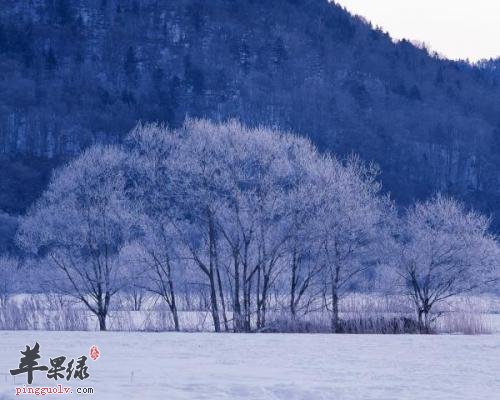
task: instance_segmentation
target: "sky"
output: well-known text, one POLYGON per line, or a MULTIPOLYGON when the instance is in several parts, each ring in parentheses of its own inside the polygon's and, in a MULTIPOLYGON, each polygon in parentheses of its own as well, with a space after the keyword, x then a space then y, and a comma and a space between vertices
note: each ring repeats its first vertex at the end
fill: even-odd
POLYGON ((395 39, 405 38, 414 41, 423 42, 432 50, 450 59, 467 59, 474 61, 486 58, 496 58, 500 56, 500 0, 495 0, 334 0, 338 3, 346 7, 351 13, 360 15, 386 31, 395 39))

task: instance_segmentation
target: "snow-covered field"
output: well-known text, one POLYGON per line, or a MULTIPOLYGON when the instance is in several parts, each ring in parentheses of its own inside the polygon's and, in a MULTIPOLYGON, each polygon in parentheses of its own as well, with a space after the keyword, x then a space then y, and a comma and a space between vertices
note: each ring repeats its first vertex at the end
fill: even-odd
MULTIPOLYGON (((73 358, 87 353, 92 345, 98 345, 102 356, 96 361, 88 360, 90 377, 83 381, 72 380, 63 384, 74 387, 93 386, 95 395, 45 396, 51 398, 140 399, 310 399, 449 400, 500 400, 500 335, 475 336, 445 335, 434 336, 332 335, 173 333, 76 332, 6 331, 0 333, 0 392, 7 398, 36 398, 32 396, 15 396, 15 387, 23 385, 27 381, 23 374, 14 380, 8 369, 18 367, 20 352, 25 346, 40 342, 41 364, 49 364, 48 358, 63 355, 73 358)), ((56 382, 46 378, 43 372, 35 372, 34 384, 41 386, 54 386, 56 382)))

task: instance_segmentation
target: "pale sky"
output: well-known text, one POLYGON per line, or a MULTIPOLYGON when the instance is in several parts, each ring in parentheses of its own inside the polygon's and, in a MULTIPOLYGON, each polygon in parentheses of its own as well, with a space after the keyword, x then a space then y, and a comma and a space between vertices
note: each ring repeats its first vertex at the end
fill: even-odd
POLYGON ((496 58, 500 56, 500 0, 334 0, 339 4, 345 6, 351 13, 361 15, 390 34, 395 40, 404 38, 426 43, 430 49, 436 51, 446 57, 453 59, 469 59, 473 61, 485 58, 496 58))

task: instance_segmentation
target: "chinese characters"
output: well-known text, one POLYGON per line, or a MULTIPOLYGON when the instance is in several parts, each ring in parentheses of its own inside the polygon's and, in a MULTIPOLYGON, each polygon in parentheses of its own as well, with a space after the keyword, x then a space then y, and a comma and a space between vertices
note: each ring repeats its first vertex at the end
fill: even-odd
POLYGON ((32 347, 27 345, 25 351, 21 351, 22 356, 17 369, 11 369, 10 374, 14 376, 22 374, 27 374, 27 380, 28 384, 32 384, 33 380, 34 371, 47 371, 46 376, 47 378, 56 380, 61 379, 65 379, 68 381, 71 379, 76 379, 85 380, 90 376, 88 372, 88 366, 86 365, 87 357, 83 355, 75 360, 74 357, 66 363, 67 357, 65 356, 60 356, 49 359, 50 363, 50 368, 45 365, 39 365, 38 360, 41 358, 40 353, 40 346, 38 342, 32 347))

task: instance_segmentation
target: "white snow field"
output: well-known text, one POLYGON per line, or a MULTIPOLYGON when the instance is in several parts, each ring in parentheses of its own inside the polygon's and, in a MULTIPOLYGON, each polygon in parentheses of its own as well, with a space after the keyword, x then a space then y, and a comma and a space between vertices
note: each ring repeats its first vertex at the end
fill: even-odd
POLYGON ((19 366, 20 350, 39 341, 40 346, 41 364, 49 364, 49 358, 64 355, 70 358, 87 354, 91 345, 98 345, 102 356, 96 361, 88 360, 90 377, 83 381, 56 381, 47 379, 44 372, 35 372, 34 385, 52 387, 59 383, 74 388, 92 386, 96 392, 92 395, 49 395, 44 398, 143 399, 264 399, 398 400, 500 400, 500 335, 473 336, 451 335, 426 336, 410 335, 337 335, 168 333, 5 331, 0 333, 0 399, 21 398, 41 398, 27 395, 15 396, 15 387, 26 383, 26 375, 11 376, 8 370, 19 366))

